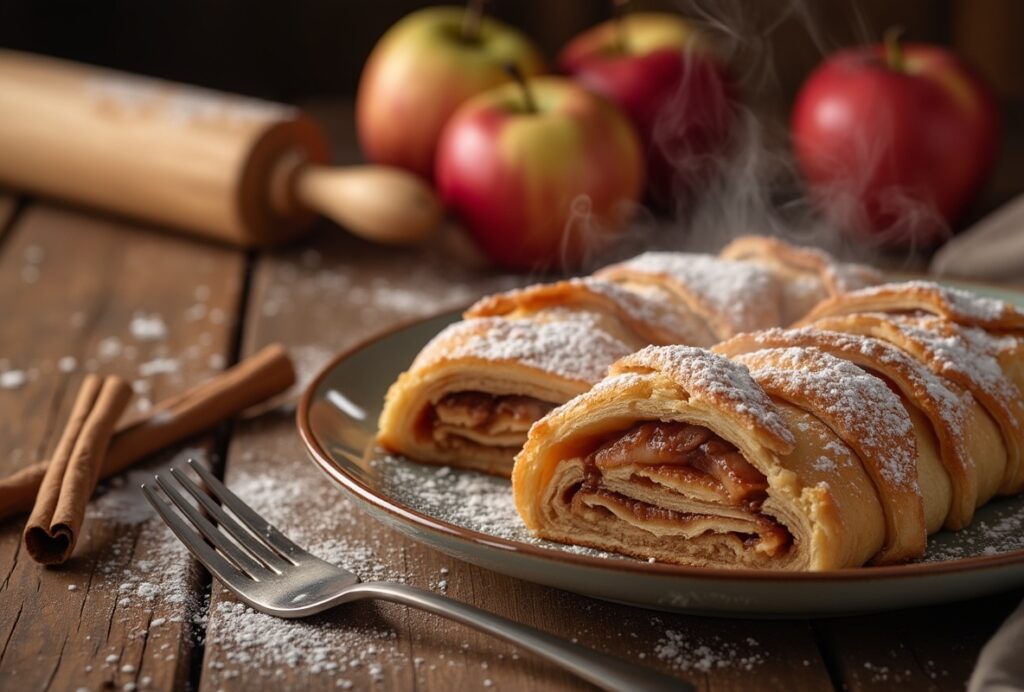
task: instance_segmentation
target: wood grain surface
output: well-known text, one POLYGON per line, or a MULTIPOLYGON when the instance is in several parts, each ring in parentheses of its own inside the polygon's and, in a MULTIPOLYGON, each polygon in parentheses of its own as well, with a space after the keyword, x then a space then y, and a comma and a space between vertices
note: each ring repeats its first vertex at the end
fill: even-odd
MULTIPOLYGON (((678 675, 705 690, 962 689, 979 649, 1024 593, 1012 593, 960 604, 876 615, 816 621, 732 620, 671 615, 610 604, 510 578, 429 550, 384 527, 354 506, 307 461, 294 428, 294 401, 302 383, 275 407, 170 450, 103 488, 91 507, 77 555, 62 569, 46 570, 26 559, 19 542, 22 518, 0 525, 0 689, 277 689, 568 690, 586 687, 554 667, 459 625, 391 604, 359 603, 304 621, 275 620, 241 605, 199 569, 145 505, 136 485, 175 459, 202 458, 242 496, 303 546, 370 579, 396 579, 431 589, 616 655, 678 675)), ((0 474, 48 455, 84 371, 118 373, 136 383, 136 407, 166 396, 274 340, 289 346, 303 383, 337 351, 410 319, 466 304, 483 293, 526 281, 476 267, 457 244, 439 242, 421 249, 391 250, 370 246, 325 223, 304 243, 289 249, 250 255, 73 210, 0 195, 0 372, 21 372, 25 381, 0 389, 0 474)), ((340 162, 355 160, 349 110, 327 107, 318 112, 335 133, 340 162)))
POLYGON ((17 207, 18 201, 16 196, 12 193, 0 189, 0 239, 2 239, 7 229, 13 225, 13 220, 17 207))
MULTIPOLYGON (((0 474, 43 458, 52 450, 84 372, 118 373, 134 384, 137 393, 131 407, 139 408, 177 391, 224 365, 232 351, 245 259, 237 253, 48 206, 34 205, 23 211, 3 242, 0 263, 0 370, 23 372, 25 384, 0 391, 0 474), (155 325, 155 315, 167 329, 163 339, 133 337, 132 319, 145 318, 155 325), (195 319, 198 287, 206 309, 203 319, 195 319)), ((23 517, 0 524, 0 689, 33 689, 121 688, 128 683, 156 689, 182 688, 190 678, 195 637, 192 630, 208 580, 149 510, 136 489, 142 470, 108 484, 93 502, 74 558, 61 569, 44 569, 30 560, 20 544, 23 517)), ((219 444, 213 436, 189 442, 191 454, 208 456, 219 444)), ((166 463, 166 454, 143 467, 151 472, 166 463)))

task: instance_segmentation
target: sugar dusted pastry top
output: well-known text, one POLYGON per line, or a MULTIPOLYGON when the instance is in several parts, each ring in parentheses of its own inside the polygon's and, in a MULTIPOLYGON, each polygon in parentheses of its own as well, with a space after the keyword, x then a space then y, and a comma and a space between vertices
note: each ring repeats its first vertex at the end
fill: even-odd
POLYGON ((628 286, 593 277, 583 277, 547 284, 538 284, 484 297, 464 312, 464 318, 508 316, 518 311, 532 312, 556 306, 578 305, 586 310, 587 305, 607 308, 614 313, 632 330, 649 338, 655 343, 690 343, 708 346, 716 340, 701 320, 686 310, 672 294, 660 287, 643 285, 628 286))
POLYGON ((979 296, 968 291, 927 281, 909 281, 868 287, 826 300, 816 306, 801 322, 810 323, 821 317, 873 311, 894 312, 923 312, 932 314, 963 325, 999 330, 1024 330, 1024 310, 1000 300, 979 296))
POLYGON ((632 351, 632 347, 597 327, 598 321, 591 312, 566 312, 546 321, 524 320, 510 320, 499 317, 476 318, 449 325, 426 346, 414 362, 413 368, 427 367, 442 360, 455 361, 462 359, 496 362, 513 362, 532 367, 558 377, 590 383, 596 382, 604 376, 609 364, 632 351))
POLYGON ((690 397, 706 400, 714 406, 731 410, 747 423, 750 428, 761 432, 770 448, 783 453, 792 448, 794 438, 779 416, 771 400, 754 380, 746 367, 705 349, 686 346, 648 347, 617 361, 610 370, 611 375, 649 371, 661 372, 683 387, 690 397))
MULTIPOLYGON (((531 424, 552 407, 560 405, 600 381, 614 361, 648 345, 682 344, 707 347, 735 334, 790 322, 806 313, 818 298, 838 285, 863 285, 846 277, 826 254, 773 241, 757 244, 757 257, 742 261, 689 253, 648 252, 585 277, 530 286, 485 297, 465 311, 463 321, 446 328, 421 350, 409 369, 389 389, 380 419, 378 440, 389 449, 424 462, 443 463, 507 474, 531 424), (795 257, 799 271, 781 271, 775 266, 795 257), (764 261, 773 251, 780 257, 764 261)), ((767 447, 782 449, 790 442, 782 429, 768 421, 749 396, 747 402, 736 400, 738 415, 747 415, 745 427, 766 429, 767 447)), ((691 354, 694 377, 697 365, 711 366, 691 354)), ((713 389, 711 372, 703 382, 713 389)), ((734 379, 733 390, 743 391, 734 379)), ((641 367, 635 358, 630 367, 641 367)))
POLYGON ((831 427, 855 448, 860 447, 863 455, 878 460, 880 473, 892 485, 919 493, 913 448, 902 442, 912 436, 911 422, 899 399, 883 381, 851 363, 816 349, 791 347, 779 349, 768 349, 738 356, 736 360, 748 366, 754 379, 770 392, 778 393, 788 399, 813 402, 815 411, 827 416, 831 427))
POLYGON ((772 272, 753 264, 722 259, 712 256, 687 253, 647 252, 624 262, 604 268, 596 273, 596 277, 620 281, 647 276, 669 281, 680 299, 707 322, 719 339, 741 332, 778 325, 780 321, 779 312, 779 285, 772 272))
POLYGON ((874 361, 887 370, 895 369, 915 392, 919 401, 923 400, 933 407, 937 415, 959 432, 964 424, 964 404, 962 395, 950 390, 950 386, 913 357, 889 343, 869 336, 834 331, 812 327, 801 327, 791 329, 775 328, 739 336, 717 345, 713 348, 716 352, 731 355, 767 348, 776 348, 788 345, 827 350, 835 355, 849 354, 853 357, 859 355, 870 361, 874 361))

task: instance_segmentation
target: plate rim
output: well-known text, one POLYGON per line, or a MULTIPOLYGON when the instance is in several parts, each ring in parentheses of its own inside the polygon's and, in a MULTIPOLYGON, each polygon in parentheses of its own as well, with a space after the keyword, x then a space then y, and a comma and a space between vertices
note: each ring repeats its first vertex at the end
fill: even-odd
MULTIPOLYGON (((416 527, 463 541, 477 548, 502 550, 507 553, 520 554, 557 565, 569 564, 574 567, 628 572, 648 577, 673 577, 685 579, 715 581, 792 582, 840 583, 889 579, 921 578, 970 573, 1024 564, 1024 549, 987 556, 978 556, 932 562, 882 566, 867 566, 818 571, 789 571, 765 569, 696 567, 659 562, 651 563, 638 560, 612 559, 554 550, 476 531, 428 515, 382 494, 340 468, 320 445, 310 426, 308 413, 315 393, 323 382, 342 362, 382 340, 426 322, 448 315, 456 316, 466 308, 443 310, 403 321, 361 339, 334 355, 307 384, 301 396, 295 415, 296 426, 308 455, 316 466, 347 491, 400 521, 412 522, 416 527)), ((946 281, 964 287, 974 285, 1016 295, 1024 304, 1024 291, 994 284, 953 279, 946 281)))

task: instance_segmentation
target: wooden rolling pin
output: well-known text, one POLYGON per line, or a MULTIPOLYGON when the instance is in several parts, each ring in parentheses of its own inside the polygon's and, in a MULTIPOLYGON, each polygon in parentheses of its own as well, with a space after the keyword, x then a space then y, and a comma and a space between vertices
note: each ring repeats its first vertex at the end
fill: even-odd
POLYGON ((440 221, 441 208, 431 188, 423 180, 398 169, 372 166, 329 167, 326 138, 312 120, 293 107, 29 54, 0 50, 0 183, 154 222, 243 247, 269 246, 288 240, 309 224, 317 211, 356 234, 383 243, 413 243, 433 231, 440 221))

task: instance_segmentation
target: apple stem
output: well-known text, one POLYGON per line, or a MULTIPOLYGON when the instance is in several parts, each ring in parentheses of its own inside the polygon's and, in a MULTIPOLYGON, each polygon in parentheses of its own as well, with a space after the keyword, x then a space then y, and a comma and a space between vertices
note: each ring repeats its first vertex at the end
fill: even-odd
POLYGON ((520 87, 526 111, 530 113, 537 113, 538 109, 528 82, 519 66, 513 63, 510 63, 504 66, 506 73, 510 75, 520 87))
POLYGON ((627 46, 627 37, 625 17, 629 0, 614 0, 613 5, 613 19, 615 30, 615 42, 618 52, 625 53, 627 46))
POLYGON ((906 30, 901 26, 894 26, 889 28, 885 31, 883 40, 886 58, 886 62, 889 68, 894 71, 900 72, 904 71, 905 64, 904 53, 901 40, 906 30))
POLYGON ((461 29, 461 34, 463 39, 470 42, 477 42, 479 39, 479 35, 483 12, 483 7, 485 0, 468 0, 464 14, 461 29))

